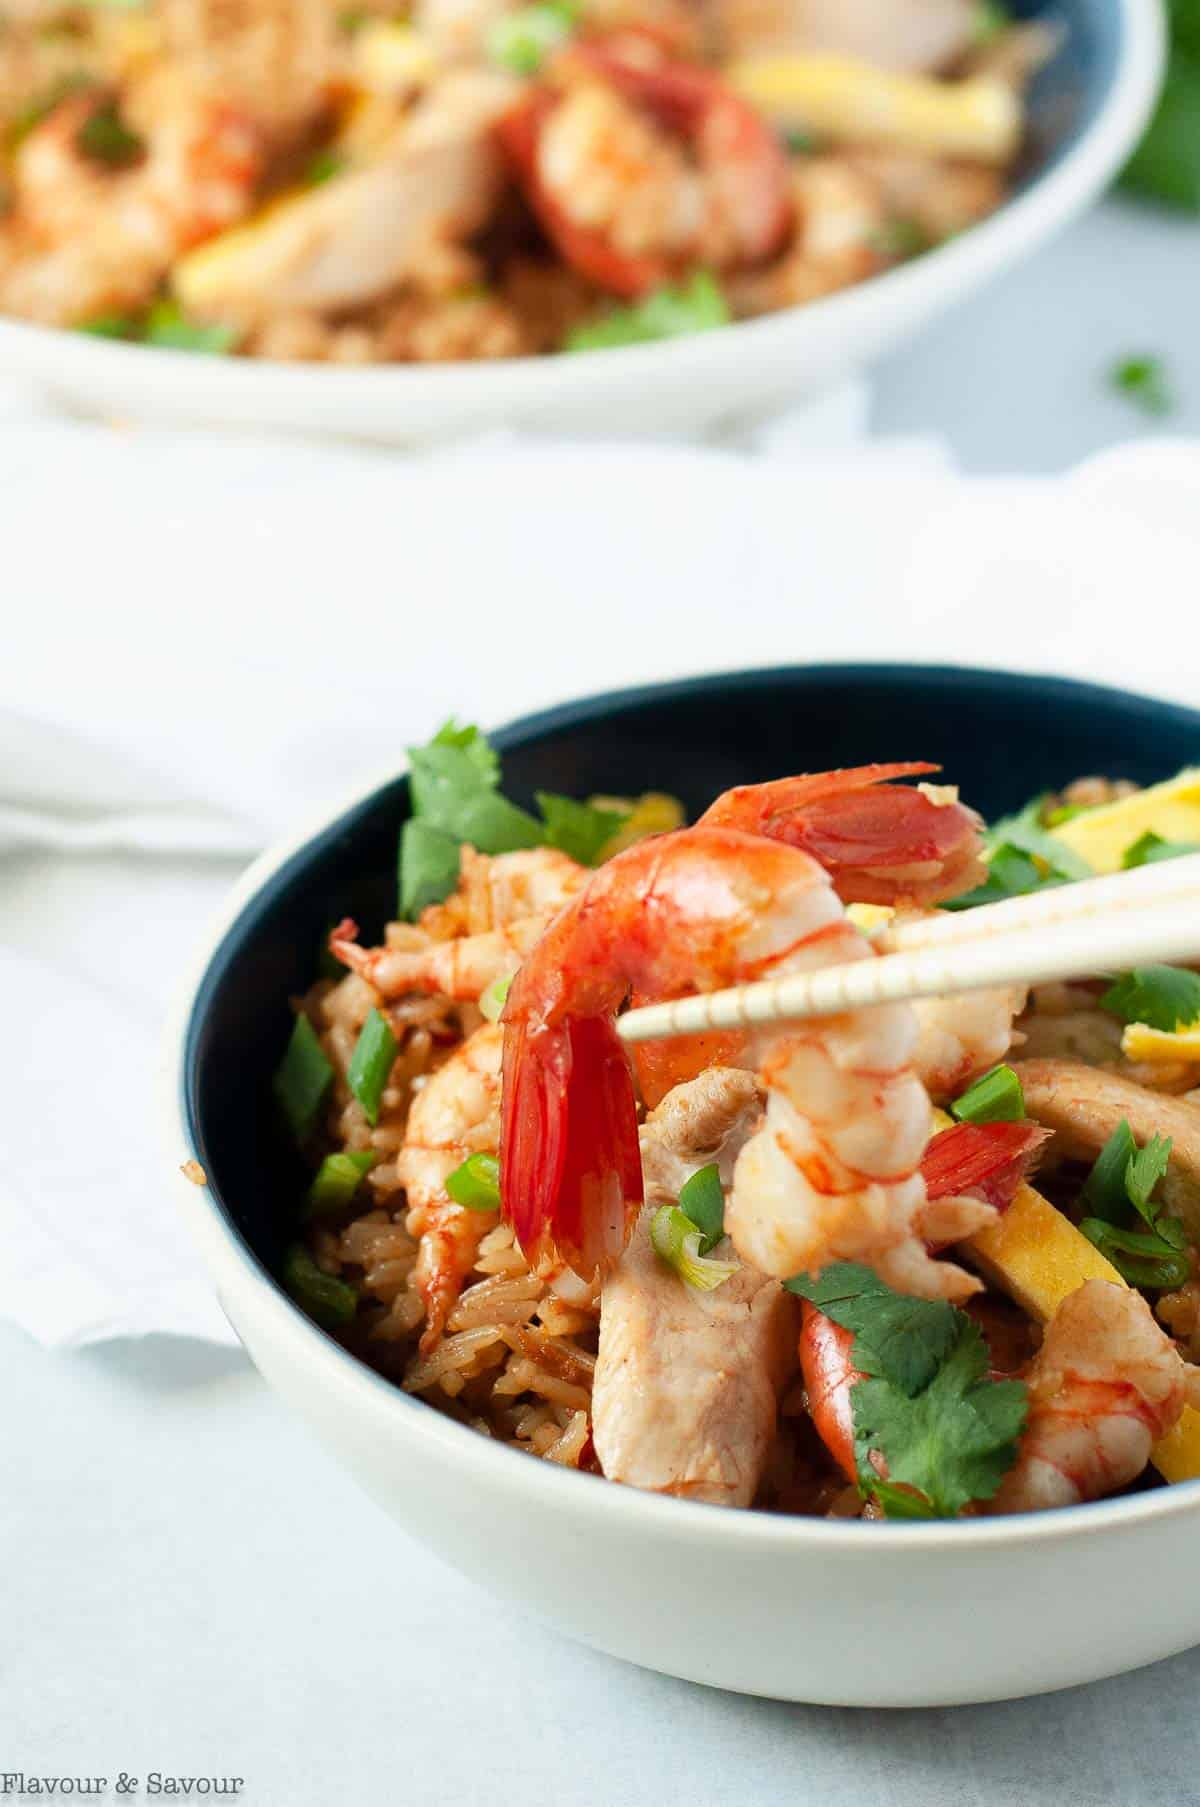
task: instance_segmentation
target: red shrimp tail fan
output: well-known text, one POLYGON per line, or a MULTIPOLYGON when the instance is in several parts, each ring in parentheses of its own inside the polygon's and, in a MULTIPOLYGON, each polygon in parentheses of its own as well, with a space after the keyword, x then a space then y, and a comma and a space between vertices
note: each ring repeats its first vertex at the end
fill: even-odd
POLYGON ((611 1022, 589 1017, 553 1027, 532 1027, 519 1021, 506 1024, 503 1066, 501 1149, 501 1192, 504 1210, 531 1267, 565 1262, 585 1280, 610 1267, 622 1252, 644 1196, 633 1078, 625 1050, 611 1022))
POLYGON ((1043 1144, 1049 1139, 1050 1132, 1029 1121, 976 1124, 962 1123, 945 1130, 930 1141, 921 1164, 928 1198, 965 1197, 975 1198, 1003 1212, 1032 1172, 1043 1144))
POLYGON ((701 820, 727 825, 783 841, 806 852, 829 872, 844 903, 929 906, 967 891, 984 878, 980 817, 965 805, 891 780, 937 773, 938 767, 922 761, 871 765, 797 777, 727 792, 701 820))

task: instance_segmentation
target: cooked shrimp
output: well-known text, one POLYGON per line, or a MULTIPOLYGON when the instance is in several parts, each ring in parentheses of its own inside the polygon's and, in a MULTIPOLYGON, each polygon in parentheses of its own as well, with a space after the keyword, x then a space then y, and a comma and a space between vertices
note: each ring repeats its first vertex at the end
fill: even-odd
MULTIPOLYGON (((531 1263, 559 1257, 585 1276, 610 1267, 623 1248, 644 1196, 632 1075, 614 1023, 625 996, 671 996, 873 955, 869 942, 846 920, 828 871, 800 849, 725 828, 700 827, 642 843, 603 866, 554 922, 515 978, 505 1009, 502 1169, 505 1207, 531 1263)), ((839 1259, 864 1261, 900 1290, 935 1297, 967 1297, 980 1283, 956 1267, 930 1259, 924 1244, 925 1186, 918 1169, 928 1135, 929 1099, 910 1065, 917 1023, 907 1006, 891 1005, 747 1037, 737 1063, 756 1069, 767 1094, 766 1119, 739 1156, 725 1220, 739 1255, 762 1273, 783 1277, 839 1259)), ((968 1201, 962 1221, 974 1228, 992 1212, 968 1201)), ((938 1207, 940 1234, 953 1241, 944 1203, 938 1207)))
POLYGON ((1043 1344, 1028 1370, 1029 1417, 1014 1468, 1008 1473, 989 1509, 997 1514, 1041 1510, 1099 1498, 1133 1482, 1146 1466, 1152 1446, 1174 1426, 1188 1398, 1190 1373, 1169 1339, 1157 1325, 1144 1299, 1135 1291, 1101 1280, 1090 1280, 1066 1298, 1047 1327, 1043 1344))
POLYGON ((631 1485, 716 1504, 749 1505, 757 1492, 775 1429, 779 1392, 795 1365, 795 1301, 779 1284, 744 1265, 712 1293, 691 1289, 655 1255, 650 1242, 649 1221, 659 1203, 674 1203, 684 1182, 701 1166, 715 1161, 728 1187, 736 1160, 762 1113, 761 1093, 753 1074, 719 1067, 675 1090, 648 1119, 640 1133, 647 1205, 632 1240, 602 1289, 600 1335, 593 1393, 593 1439, 605 1476, 631 1485))
POLYGON ((698 263, 722 270, 763 261, 781 248, 792 225, 786 161, 773 131, 709 70, 664 59, 651 38, 630 33, 607 42, 581 43, 557 59, 556 86, 539 85, 501 125, 501 142, 534 210, 567 263, 602 288, 627 297, 641 296, 698 263))
POLYGON ((144 143, 143 157, 125 170, 92 162, 81 147, 80 134, 106 100, 95 91, 67 98, 26 138, 14 162, 14 209, 7 229, 30 253, 10 270, 0 291, 0 305, 17 314, 51 324, 70 325, 103 311, 138 308, 150 298, 179 253, 247 213, 264 163, 264 140, 253 122, 224 103, 204 97, 169 75, 151 80, 130 100, 129 123, 144 143))
POLYGON ((589 872, 565 854, 547 847, 488 857, 464 845, 459 890, 447 904, 433 906, 422 919, 441 927, 448 914, 459 933, 418 946, 364 948, 356 942, 357 926, 348 921, 335 930, 329 946, 336 957, 370 983, 385 1001, 414 991, 475 1000, 494 981, 512 975, 561 907, 583 886, 589 872))
POLYGON ((446 1319, 476 1261, 481 1240, 498 1222, 496 1214, 463 1209, 451 1199, 445 1187, 448 1176, 473 1152, 495 1153, 499 1140, 500 1071, 503 1036, 499 1026, 486 1023, 467 1039, 414 1096, 396 1172, 408 1198, 407 1230, 420 1244, 412 1279, 426 1307, 426 1324, 419 1347, 426 1355, 439 1343, 446 1319))
POLYGON ((919 1036, 913 1063, 931 1097, 938 1102, 955 1097, 974 1079, 1004 1060, 1014 1043, 1014 1023, 1026 1004, 1027 986, 1007 986, 940 999, 921 1000, 914 1006, 919 1024, 919 1036))

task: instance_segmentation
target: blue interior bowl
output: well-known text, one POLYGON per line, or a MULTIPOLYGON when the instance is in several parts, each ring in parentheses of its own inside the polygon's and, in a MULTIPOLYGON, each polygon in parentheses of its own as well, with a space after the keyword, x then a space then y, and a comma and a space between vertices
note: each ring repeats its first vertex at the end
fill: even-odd
MULTIPOLYGON (((694 815, 728 786, 796 772, 899 759, 938 761, 969 801, 990 817, 1080 775, 1098 773, 1150 783, 1200 760, 1200 713, 1119 691, 1043 677, 940 667, 816 666, 722 674, 594 697, 518 721, 492 736, 504 755, 504 789, 525 805, 539 787, 575 795, 662 789, 679 795, 694 815)), ((398 776, 336 817, 271 872, 219 942, 197 990, 186 1037, 183 1104, 193 1146, 208 1176, 212 1199, 263 1266, 273 1272, 292 1233, 306 1177, 295 1151, 277 1126, 269 1085, 292 1027, 288 998, 311 984, 323 939, 332 923, 350 913, 372 940, 395 909, 397 834, 408 813, 408 781, 398 776)))

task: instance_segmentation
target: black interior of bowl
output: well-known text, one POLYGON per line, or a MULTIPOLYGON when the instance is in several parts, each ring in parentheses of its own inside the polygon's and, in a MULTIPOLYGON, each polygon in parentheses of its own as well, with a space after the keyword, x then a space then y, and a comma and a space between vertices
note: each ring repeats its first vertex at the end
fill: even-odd
MULTIPOLYGON (((586 700, 520 721, 492 737, 504 753, 504 789, 523 805, 539 787, 575 795, 666 790, 679 795, 694 814, 728 786, 793 772, 900 759, 937 761, 974 805, 990 817, 1088 772, 1152 782, 1200 759, 1200 714, 1123 693, 1051 679, 942 668, 849 666, 794 668, 708 677, 586 700)), ((407 782, 397 778, 334 822, 282 866, 243 910, 216 950, 200 987, 189 1030, 184 1075, 184 1104, 196 1155, 208 1174, 212 1195, 263 1264, 273 1270, 290 1235, 306 1173, 276 1123, 269 1084, 291 1028, 288 998, 312 983, 322 939, 334 921, 352 914, 372 939, 395 908, 397 832, 407 813, 407 782)))

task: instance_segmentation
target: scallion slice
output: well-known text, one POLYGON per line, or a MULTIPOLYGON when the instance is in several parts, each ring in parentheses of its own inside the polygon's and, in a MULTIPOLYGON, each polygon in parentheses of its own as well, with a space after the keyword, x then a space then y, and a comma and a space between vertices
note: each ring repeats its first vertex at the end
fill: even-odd
POLYGON ((471 1155, 449 1175, 445 1183, 450 1198, 463 1208, 481 1213, 500 1211, 499 1160, 494 1156, 482 1152, 471 1155))
POLYGON ((373 1150, 337 1152, 326 1156, 312 1182, 307 1198, 305 1216, 309 1218, 335 1214, 350 1206, 365 1176, 379 1157, 373 1150))
POLYGON ((1003 1121, 1021 1121, 1026 1114, 1021 1082, 1011 1067, 1001 1063, 973 1084, 951 1107, 951 1114, 959 1121, 979 1124, 1003 1121))
POLYGON ((347 1080, 351 1090, 363 1108, 369 1122, 373 1127, 378 1121, 381 1100, 397 1050, 397 1041, 387 1021, 377 1009, 373 1008, 365 1021, 349 1064, 347 1080))
POLYGON ((656 1212, 651 1224, 651 1242, 656 1254, 676 1271, 687 1285, 704 1292, 715 1290, 738 1271, 739 1263, 707 1259, 700 1253, 701 1232, 695 1223, 677 1206, 663 1206, 656 1212))
POLYGON ((1147 831, 1126 849, 1122 859, 1122 869, 1133 869, 1149 863, 1155 863, 1180 857, 1200 851, 1200 844, 1195 843, 1170 841, 1152 831, 1147 831))
POLYGON ((285 1256, 283 1266, 283 1282, 289 1294, 311 1318, 323 1327, 331 1330, 343 1327, 353 1319, 357 1310, 358 1297, 353 1287, 319 1268, 307 1248, 298 1243, 291 1246, 285 1256))
POLYGON ((273 1086, 274 1094, 297 1141, 304 1142, 312 1130, 333 1081, 334 1071, 307 1016, 301 1013, 296 1019, 284 1058, 274 1077, 273 1086))
POLYGON ((724 1235, 724 1195, 718 1166, 714 1162, 700 1169, 689 1178, 680 1191, 678 1203, 680 1209, 701 1233, 699 1252, 702 1256, 708 1256, 724 1235))
POLYGON ((488 1022, 495 1022, 499 1019, 505 1003, 512 980, 512 975, 505 975, 492 981, 481 994, 478 1001, 480 1011, 488 1022))

